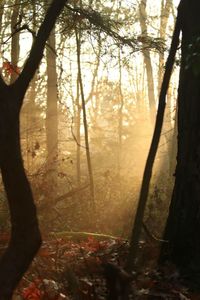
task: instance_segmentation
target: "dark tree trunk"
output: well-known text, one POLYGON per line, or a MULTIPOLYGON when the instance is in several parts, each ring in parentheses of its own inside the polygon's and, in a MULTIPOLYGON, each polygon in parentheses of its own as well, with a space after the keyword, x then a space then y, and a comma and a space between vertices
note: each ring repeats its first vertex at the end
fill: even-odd
POLYGON ((195 68, 198 63, 198 59, 194 58, 188 46, 192 44, 194 54, 200 52, 200 43, 196 41, 200 34, 200 20, 199 16, 200 6, 200 2, 195 0, 183 0, 180 7, 182 19, 181 21, 182 35, 182 55, 180 77, 178 101, 178 148, 176 174, 175 184, 165 232, 165 239, 169 240, 168 246, 163 246, 161 258, 168 258, 182 269, 195 269, 200 271, 200 66, 196 73, 195 68), (189 56, 191 60, 188 62, 189 56))
POLYGON ((39 247, 41 243, 41 239, 39 231, 35 207, 30 186, 25 174, 21 154, 19 134, 19 112, 20 108, 19 103, 22 103, 22 99, 16 99, 16 95, 17 91, 12 87, 3 86, 4 88, 1 87, 0 106, 1 117, 0 126, 0 142, 1 146, 0 153, 0 165, 4 184, 8 200, 10 212, 11 224, 11 237, 8 248, 4 255, 1 257, 0 264, 0 299, 10 299, 13 290, 23 274, 26 270, 39 247))
POLYGON ((11 86, 7 86, 0 75, 0 167, 9 205, 11 224, 11 236, 8 247, 0 260, 0 300, 10 300, 12 296, 13 291, 27 269, 33 258, 40 246, 41 242, 41 238, 37 218, 36 211, 30 186, 24 170, 20 146, 19 117, 20 111, 23 101, 24 96, 31 80, 41 60, 46 41, 55 23, 57 17, 60 13, 67 0, 53 0, 51 5, 39 30, 36 38, 31 49, 30 55, 26 62, 23 70, 16 81, 11 86))

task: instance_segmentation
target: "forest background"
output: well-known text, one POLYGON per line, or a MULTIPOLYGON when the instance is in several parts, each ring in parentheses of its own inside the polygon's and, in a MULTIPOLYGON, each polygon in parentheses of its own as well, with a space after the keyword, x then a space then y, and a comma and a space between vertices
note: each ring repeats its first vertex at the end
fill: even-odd
MULTIPOLYGON (((42 62, 28 89, 21 114, 21 142, 25 169, 31 184, 38 211, 40 224, 43 233, 67 231, 71 232, 92 231, 128 238, 132 227, 144 166, 148 151, 154 125, 159 93, 164 71, 164 62, 169 49, 169 41, 173 32, 177 1, 152 2, 144 1, 72 1, 67 4, 48 40, 42 62)), ((47 9, 49 1, 3 1, 0 12, 1 64, 2 73, 7 83, 13 83, 20 73, 40 23, 47 9)), ((150 193, 145 218, 145 223, 149 230, 160 237, 167 215, 175 167, 176 147, 176 103, 179 60, 177 59, 167 97, 167 105, 162 134, 153 173, 150 193)), ((1 195, 0 229, 3 234, 10 228, 4 191, 2 186, 1 195)))
MULTIPOLYGON (((98 231, 115 235, 127 237, 131 227, 145 162, 151 139, 161 82, 164 69, 164 62, 173 28, 177 5, 171 1, 163 1, 159 3, 124 1, 81 3, 76 2, 66 7, 48 41, 42 62, 28 90, 21 115, 21 141, 25 168, 29 177, 37 204, 41 223, 45 230, 92 230, 91 206, 95 205, 98 213, 98 231), (81 76, 79 76, 79 61, 80 59, 81 76), (82 116, 84 104, 86 116, 82 116)), ((12 4, 5 1, 4 7, 1 11, 1 59, 2 73, 8 82, 15 80, 29 50, 38 24, 45 13, 47 3, 40 3, 28 1, 24 3, 17 1, 12 4)), ((175 125, 177 82, 177 67, 175 67, 167 98, 167 107, 160 145, 156 160, 150 198, 154 193, 154 200, 149 203, 149 221, 155 230, 158 225, 151 221, 160 222, 163 218, 160 213, 165 208, 166 213, 175 164, 175 125), (151 215, 157 213, 157 220, 151 215)), ((4 231, 7 219, 5 196, 2 189, 1 196, 1 227, 4 231)))

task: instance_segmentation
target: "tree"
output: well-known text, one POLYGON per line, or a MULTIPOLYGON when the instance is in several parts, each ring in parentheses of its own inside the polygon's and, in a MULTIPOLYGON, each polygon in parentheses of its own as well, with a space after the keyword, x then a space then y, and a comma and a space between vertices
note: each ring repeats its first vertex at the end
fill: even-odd
POLYGON ((25 64, 22 72, 16 81, 12 84, 9 87, 0 76, 0 80, 0 136, 1 147, 0 152, 0 167, 9 205, 11 224, 11 236, 8 247, 0 260, 0 300, 11 299, 13 291, 24 273, 28 267, 41 244, 41 237, 38 225, 36 210, 30 186, 25 173, 21 154, 20 143, 19 116, 24 96, 31 80, 41 60, 46 42, 50 33, 54 26, 57 17, 65 5, 66 0, 54 0, 49 9, 35 39, 29 56, 25 64))
POLYGON ((199 16, 200 2, 193 0, 182 0, 180 6, 180 12, 182 36, 182 42, 181 44, 182 52, 178 99, 178 147, 176 173, 175 183, 165 233, 164 238, 169 241, 168 245, 163 246, 161 259, 168 258, 174 262, 181 269, 199 272, 200 268, 200 219, 199 215, 200 207, 200 187, 199 183, 200 169, 200 104, 199 100, 200 96, 200 66, 199 62, 200 48, 200 25, 199 16))
MULTIPOLYGON (((142 183, 139 200, 131 236, 130 247, 128 258, 126 266, 127 270, 131 271, 134 267, 138 249, 139 239, 141 232, 142 227, 145 208, 147 201, 152 171, 153 166, 158 146, 162 128, 165 108, 166 104, 166 96, 173 67, 176 53, 179 42, 180 28, 181 18, 179 12, 176 22, 172 40, 171 47, 167 61, 161 89, 157 114, 155 127, 148 156, 147 159, 144 171, 142 183)), ((180 5, 179 8, 180 11, 180 5)))
POLYGON ((85 135, 85 141, 86 153, 88 170, 90 185, 91 206, 94 210, 95 208, 95 200, 94 187, 93 172, 91 158, 89 142, 88 125, 87 121, 86 106, 84 92, 82 78, 81 67, 81 63, 80 59, 81 55, 81 49, 80 36, 78 36, 78 32, 76 28, 75 32, 76 36, 77 54, 78 74, 78 78, 80 90, 81 99, 82 103, 83 116, 83 120, 85 135))
MULTIPOLYGON (((159 34, 161 39, 164 41, 165 41, 166 37, 167 25, 170 14, 170 10, 172 9, 173 4, 172 0, 168 0, 166 1, 162 0, 161 4, 161 8, 160 25, 159 34)), ((159 58, 158 77, 158 90, 160 90, 161 85, 162 81, 162 77, 164 69, 164 53, 165 52, 161 51, 159 53, 159 58)))
MULTIPOLYGON (((144 47, 143 51, 145 67, 146 67, 147 76, 148 94, 149 99, 149 103, 151 118, 152 123, 154 124, 155 115, 156 109, 155 92, 154 88, 153 71, 151 60, 150 51, 144 47)), ((141 0, 139 8, 139 16, 142 35, 143 36, 147 35, 147 27, 146 23, 147 17, 146 8, 147 0, 141 0)))
POLYGON ((18 75, 17 68, 18 61, 19 57, 19 52, 20 48, 19 43, 19 32, 16 32, 16 26, 18 21, 19 15, 19 8, 20 8, 18 0, 16 0, 13 7, 13 10, 11 18, 11 31, 12 35, 11 48, 11 65, 13 69, 13 71, 11 74, 10 83, 13 83, 16 79, 18 75))
POLYGON ((57 173, 58 139, 58 106, 57 101, 58 103, 57 83, 56 60, 56 54, 55 50, 56 46, 56 42, 55 29, 53 29, 50 35, 48 40, 47 57, 47 98, 46 121, 46 132, 47 154, 47 164, 46 168, 48 173, 48 177, 51 189, 51 193, 49 195, 50 198, 56 198, 57 192, 57 183, 56 185, 57 173))

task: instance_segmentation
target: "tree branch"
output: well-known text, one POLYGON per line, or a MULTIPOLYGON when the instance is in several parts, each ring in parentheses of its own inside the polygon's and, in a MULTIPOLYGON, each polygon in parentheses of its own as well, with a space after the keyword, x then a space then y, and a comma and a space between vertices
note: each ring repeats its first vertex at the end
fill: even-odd
POLYGON ((42 58, 45 45, 48 38, 55 24, 56 20, 58 16, 61 12, 67 0, 53 0, 48 10, 47 11, 45 18, 39 29, 38 33, 34 42, 33 43, 29 56, 25 64, 22 72, 14 84, 14 85, 18 91, 20 90, 23 95, 24 95, 29 84, 35 73, 36 69, 37 69, 42 58))

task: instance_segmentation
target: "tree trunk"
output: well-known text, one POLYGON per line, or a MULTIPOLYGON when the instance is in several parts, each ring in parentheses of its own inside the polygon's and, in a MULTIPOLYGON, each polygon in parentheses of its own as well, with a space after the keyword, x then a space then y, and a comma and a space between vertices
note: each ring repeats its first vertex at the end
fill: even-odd
MULTIPOLYGON (((156 106, 155 95, 153 70, 151 60, 150 51, 144 49, 143 51, 145 67, 146 67, 147 78, 148 94, 149 101, 150 115, 152 123, 154 124, 155 117, 156 113, 156 106)), ((139 8, 139 17, 142 34, 143 36, 147 35, 147 28, 146 21, 147 17, 146 12, 146 4, 147 0, 141 0, 139 8)))
MULTIPOLYGON (((161 7, 160 27, 160 37, 164 42, 166 38, 166 31, 168 19, 169 19, 170 11, 173 5, 172 0, 165 0, 167 1, 162 0, 161 7)), ((162 79, 164 71, 164 52, 160 51, 159 54, 159 59, 158 78, 158 92, 160 92, 161 82, 162 84, 162 79)))
POLYGON ((11 65, 13 69, 13 71, 11 74, 10 83, 12 84, 16 79, 18 77, 17 68, 19 57, 20 46, 19 43, 19 33, 20 32, 16 33, 16 25, 18 20, 19 14, 20 5, 19 4, 19 0, 15 0, 14 7, 13 5, 13 10, 11 18, 11 32, 12 36, 11 45, 11 65))
POLYGON ((4 3, 3 2, 0 8, 0 52, 1 50, 3 40, 2 29, 2 20, 3 18, 4 6, 3 7, 4 3))
POLYGON ((179 15, 178 15, 174 32, 172 40, 171 47, 168 58, 166 63, 166 67, 161 89, 155 127, 148 156, 145 167, 144 172, 138 205, 134 222, 134 226, 133 226, 130 244, 130 248, 126 266, 126 270, 132 271, 135 265, 135 261, 137 254, 139 242, 142 226, 145 209, 146 204, 148 196, 149 188, 152 172, 152 170, 159 142, 162 127, 166 101, 166 96, 168 88, 173 66, 177 49, 179 43, 180 27, 180 19, 179 15))
POLYGON ((120 195, 121 193, 121 175, 122 157, 122 143, 123 125, 123 114, 124 102, 124 98, 122 88, 122 75, 121 56, 121 50, 119 47, 118 58, 119 76, 119 88, 118 95, 119 99, 118 112, 118 160, 118 179, 120 190, 120 195))
POLYGON ((41 244, 41 238, 38 226, 36 211, 29 183, 24 170, 20 146, 19 117, 20 111, 23 101, 24 96, 31 80, 41 60, 46 41, 55 23, 57 17, 60 13, 66 3, 66 0, 53 0, 51 5, 39 30, 36 38, 33 44, 28 58, 21 73, 18 78, 11 86, 7 86, 0 75, 0 141, 1 145, 0 152, 0 167, 9 205, 11 224, 11 236, 8 247, 0 260, 0 300, 10 300, 14 289, 24 274, 41 244))
POLYGON ((176 106, 175 118, 173 132, 171 139, 169 154, 170 158, 169 163, 169 170, 170 176, 174 175, 175 170, 176 166, 176 162, 177 146, 177 137, 178 133, 177 128, 177 112, 178 108, 176 106))
POLYGON ((8 248, 5 253, 1 258, 0 263, 0 299, 10 299, 13 291, 19 281, 31 262, 41 243, 35 207, 30 186, 25 174, 21 155, 19 131, 19 103, 16 99, 18 91, 13 88, 5 87, 1 90, 0 109, 1 113, 0 132, 0 141, 1 145, 0 156, 0 164, 3 182, 4 184, 8 200, 12 227, 11 228, 11 237, 8 248))
POLYGON ((83 120, 85 135, 86 156, 87 158, 88 171, 90 184, 91 207, 94 211, 95 207, 95 202, 94 187, 93 172, 91 160, 90 149, 89 141, 88 128, 86 110, 85 98, 84 94, 82 78, 81 67, 81 63, 80 59, 81 55, 81 49, 80 36, 78 36, 78 32, 76 27, 75 32, 76 36, 77 54, 77 58, 78 72, 80 91, 82 103, 83 119, 83 120))
POLYGON ((57 104, 58 100, 57 85, 56 59, 55 46, 56 42, 55 37, 55 30, 53 29, 48 40, 47 57, 47 99, 46 122, 46 130, 47 152, 47 170, 48 174, 49 186, 51 190, 49 190, 49 195, 51 199, 56 198, 57 194, 57 167, 58 145, 58 109, 57 104))
POLYGON ((79 82, 79 75, 77 75, 77 87, 76 104, 76 138, 77 142, 76 159, 76 163, 77 179, 77 183, 78 187, 80 187, 81 179, 81 169, 80 165, 81 151, 80 146, 81 148, 81 136, 80 132, 81 126, 81 110, 80 99, 79 82))
POLYGON ((200 182, 200 111, 200 68, 194 71, 199 62, 194 54, 199 53, 199 43, 200 21, 199 17, 200 5, 199 1, 191 0, 183 0, 181 5, 182 27, 182 54, 179 86, 178 99, 178 148, 176 174, 175 184, 172 197, 164 238, 169 241, 168 247, 163 247, 161 255, 162 259, 167 258, 171 259, 175 264, 181 268, 191 269, 200 272, 200 213, 200 182))

